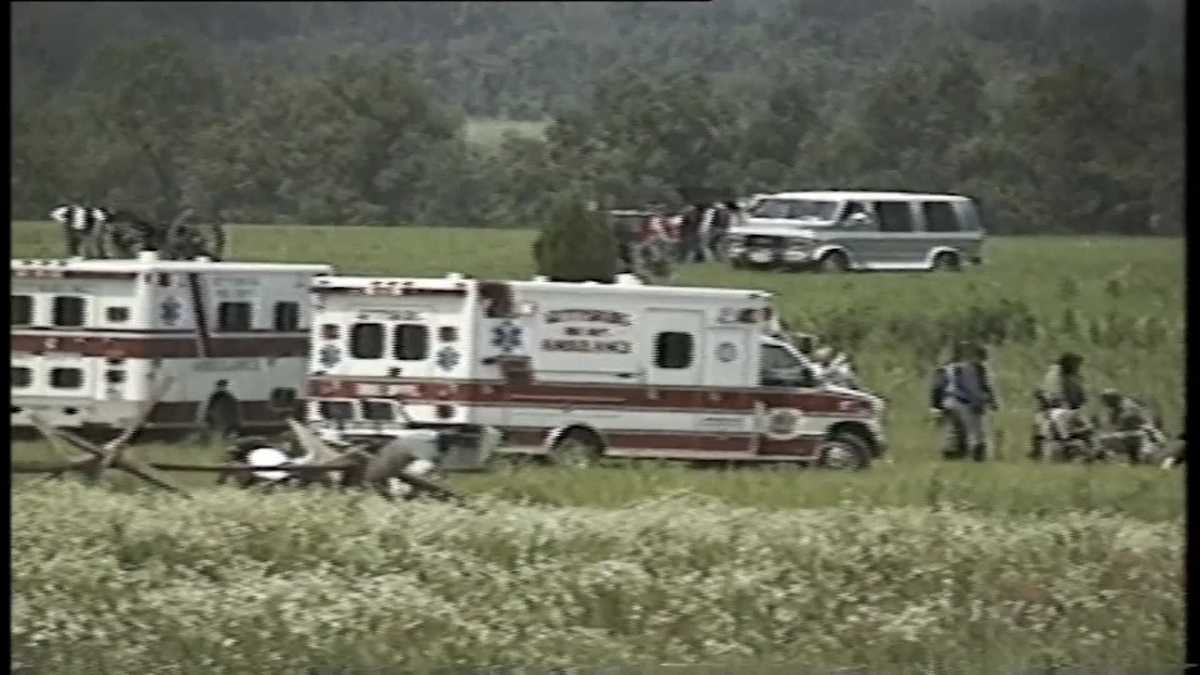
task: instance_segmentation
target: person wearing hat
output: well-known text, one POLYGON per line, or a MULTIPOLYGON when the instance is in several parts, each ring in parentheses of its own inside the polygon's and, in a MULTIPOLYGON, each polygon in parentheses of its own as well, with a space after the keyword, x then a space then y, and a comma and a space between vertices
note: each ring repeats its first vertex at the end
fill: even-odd
POLYGON ((946 423, 946 437, 943 454, 947 460, 964 459, 969 452, 974 460, 980 462, 986 459, 987 450, 985 430, 985 415, 988 410, 996 410, 997 405, 986 363, 986 353, 981 346, 966 341, 957 343, 953 349, 950 362, 940 367, 935 371, 931 397, 931 407, 946 423))
POLYGON ((1144 405, 1132 398, 1124 395, 1115 389, 1107 388, 1100 394, 1102 409, 1100 421, 1100 445, 1108 453, 1116 453, 1126 456, 1131 464, 1140 463, 1165 449, 1166 439, 1160 430, 1160 424, 1144 405))
POLYGON ((1036 460, 1042 459, 1045 453, 1045 445, 1048 440, 1059 444, 1057 448, 1061 455, 1066 448, 1061 445, 1073 437, 1082 438, 1088 433, 1090 427, 1081 412, 1087 400, 1083 376, 1081 371, 1084 360, 1082 356, 1073 352, 1064 352, 1047 370, 1040 385, 1034 392, 1035 410, 1030 458, 1036 460))

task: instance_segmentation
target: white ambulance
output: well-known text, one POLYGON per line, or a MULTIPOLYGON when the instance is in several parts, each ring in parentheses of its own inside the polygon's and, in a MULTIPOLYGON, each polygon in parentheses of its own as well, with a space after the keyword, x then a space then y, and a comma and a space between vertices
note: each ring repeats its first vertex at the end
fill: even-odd
POLYGON ((55 427, 123 426, 163 377, 173 381, 147 421, 146 429, 207 429, 222 434, 236 428, 281 429, 297 403, 306 368, 311 315, 309 286, 313 277, 333 273, 329 265, 159 260, 154 252, 143 252, 135 259, 11 260, 11 425, 27 428, 31 410, 55 427))
POLYGON ((770 295, 761 291, 643 285, 631 279, 614 284, 474 280, 451 274, 445 278, 372 278, 331 276, 314 279, 314 320, 307 409, 309 423, 347 428, 369 424, 460 428, 466 433, 489 426, 501 430, 504 439, 497 452, 548 456, 563 463, 589 463, 601 457, 773 462, 813 462, 829 466, 862 468, 886 450, 883 400, 868 393, 826 386, 815 380, 810 364, 789 344, 769 337, 770 295))

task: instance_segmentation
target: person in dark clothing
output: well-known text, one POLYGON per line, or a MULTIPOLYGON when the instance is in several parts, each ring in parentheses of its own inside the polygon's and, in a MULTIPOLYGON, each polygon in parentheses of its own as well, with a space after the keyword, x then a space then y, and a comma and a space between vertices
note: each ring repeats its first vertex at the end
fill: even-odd
POLYGON ((1082 374, 1083 357, 1073 352, 1065 352, 1048 369, 1038 389, 1034 391, 1035 403, 1035 415, 1033 436, 1030 457, 1036 460, 1043 458, 1046 440, 1066 441, 1072 436, 1084 436, 1087 430, 1081 411, 1088 401, 1082 374))
POLYGON ((725 260, 724 251, 724 243, 730 229, 735 221, 737 209, 736 203, 732 201, 728 201, 716 205, 713 215, 713 220, 709 230, 708 239, 705 244, 714 260, 721 261, 725 260))
POLYGON ((683 214, 680 227, 681 244, 680 249, 680 262, 690 263, 703 260, 701 233, 702 221, 705 211, 704 204, 694 204, 683 214))
POLYGON ((975 461, 980 462, 986 460, 987 450, 985 427, 985 415, 988 410, 996 410, 997 406, 986 362, 986 352, 981 346, 966 342, 959 342, 953 351, 951 361, 936 370, 931 393, 931 408, 939 414, 946 424, 946 440, 942 455, 947 459, 963 459, 969 452, 975 461))

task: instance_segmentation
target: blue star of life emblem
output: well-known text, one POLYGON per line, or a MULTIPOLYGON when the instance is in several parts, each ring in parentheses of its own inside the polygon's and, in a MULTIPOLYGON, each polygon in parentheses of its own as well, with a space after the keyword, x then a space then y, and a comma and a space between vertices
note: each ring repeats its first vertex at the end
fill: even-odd
POLYGON ((162 304, 160 308, 160 317, 163 323, 169 325, 173 325, 177 323, 181 316, 181 303, 173 297, 168 297, 162 304))
POLYGON ((511 353, 521 346, 522 342, 521 337, 521 328, 512 322, 506 320, 493 328, 491 345, 498 348, 505 354, 511 353))
POLYGON ((437 365, 444 370, 451 370, 460 362, 460 354, 452 347, 447 346, 439 350, 436 359, 437 365))

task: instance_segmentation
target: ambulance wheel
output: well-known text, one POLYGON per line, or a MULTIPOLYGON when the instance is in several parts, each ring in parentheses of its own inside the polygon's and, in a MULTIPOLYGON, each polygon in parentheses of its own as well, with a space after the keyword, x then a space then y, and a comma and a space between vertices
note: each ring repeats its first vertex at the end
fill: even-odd
POLYGON ((827 254, 820 259, 819 266, 820 271, 824 273, 841 273, 848 272, 850 268, 849 261, 845 254, 839 251, 834 251, 827 254))
POLYGON ((570 468, 586 468, 595 464, 601 456, 603 449, 601 442, 594 432, 578 428, 567 431, 555 444, 550 454, 551 460, 555 465, 570 468))
POLYGON ((233 397, 228 395, 217 395, 210 400, 205 417, 205 429, 211 443, 225 440, 236 434, 240 423, 237 402, 233 397))
POLYGON ((847 430, 838 430, 821 442, 818 448, 818 464, 824 468, 838 470, 864 470, 870 465, 871 456, 869 443, 856 432, 847 430))

